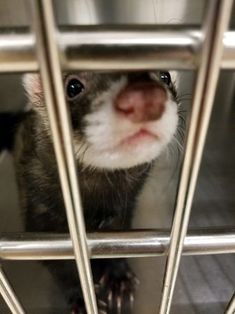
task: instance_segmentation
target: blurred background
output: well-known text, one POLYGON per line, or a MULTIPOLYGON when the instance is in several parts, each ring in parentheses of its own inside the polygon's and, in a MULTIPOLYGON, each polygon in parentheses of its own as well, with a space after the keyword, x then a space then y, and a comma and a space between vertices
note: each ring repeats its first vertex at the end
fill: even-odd
MULTIPOLYGON (((190 227, 235 226, 235 146, 234 142, 235 134, 235 95, 234 90, 235 76, 233 71, 221 71, 212 117, 206 143, 190 220, 190 227)), ((70 0, 66 1, 54 0, 57 20, 59 24, 173 24, 200 25, 203 18, 206 1, 170 0, 70 0)), ((176 286, 171 313, 176 314, 219 314, 224 313, 225 308, 235 290, 235 255, 215 255, 211 256, 183 257, 176 286)), ((139 199, 133 228, 170 228, 171 224, 180 165, 180 153, 177 148, 173 146, 157 160, 155 168, 148 181, 139 199)), ((2 261, 3 266, 14 288, 28 313, 67 313, 62 291, 60 291, 47 269, 37 262, 2 261)), ((156 313, 160 300, 165 258, 154 258, 134 259, 130 261, 141 282, 137 294, 134 314, 151 314, 156 313)), ((18 202, 18 196, 14 169, 11 154, 5 150, 0 155, 0 232, 14 232, 23 231, 23 217, 18 202)), ((7 112, 17 112, 23 109, 26 103, 20 75, 0 75, 0 113, 7 112)), ((0 0, 0 27, 23 26, 29 26, 30 16, 26 0, 0 0)), ((178 95, 181 100, 180 104, 184 113, 186 121, 189 122, 189 118, 195 73, 188 71, 178 72, 178 95)), ((10 313, 0 296, 0 313, 10 313)), ((234 30, 235 20, 235 10, 233 9, 231 27, 234 30)))

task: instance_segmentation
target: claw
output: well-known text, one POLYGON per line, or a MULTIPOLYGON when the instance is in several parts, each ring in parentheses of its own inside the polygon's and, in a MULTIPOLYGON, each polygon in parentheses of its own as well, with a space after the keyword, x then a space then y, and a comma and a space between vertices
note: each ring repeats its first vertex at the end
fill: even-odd
POLYGON ((128 278, 134 281, 135 285, 139 285, 140 283, 139 279, 132 273, 129 271, 128 271, 126 275, 127 275, 128 278))
POLYGON ((99 299, 98 301, 98 305, 103 306, 101 307, 107 308, 107 304, 103 301, 99 299))
POLYGON ((121 314, 122 306, 122 297, 121 299, 120 294, 117 298, 117 313, 120 314, 121 314))
POLYGON ((99 284, 95 284, 94 286, 96 294, 97 293, 98 293, 100 289, 100 285, 99 284))
POLYGON ((121 283, 120 292, 123 293, 124 292, 126 287, 125 288, 125 283, 123 282, 121 283))
POLYGON ((132 271, 127 270, 123 273, 117 275, 112 273, 112 270, 108 269, 104 272, 99 281, 95 286, 95 290, 98 297, 99 314, 106 314, 110 313, 123 314, 125 311, 125 305, 127 305, 129 311, 133 311, 134 305, 134 293, 136 289, 140 282, 132 271))
POLYGON ((113 293, 111 289, 110 292, 108 294, 108 305, 109 309, 112 309, 113 305, 113 293))
POLYGON ((99 281, 99 286, 101 286, 103 288, 104 287, 107 280, 108 275, 106 272, 101 278, 99 281))
POLYGON ((139 286, 140 284, 140 280, 136 277, 132 278, 134 279, 134 282, 136 286, 139 286))
POLYGON ((134 294, 132 293, 131 292, 129 297, 130 299, 130 304, 131 312, 133 310, 134 306, 134 294))

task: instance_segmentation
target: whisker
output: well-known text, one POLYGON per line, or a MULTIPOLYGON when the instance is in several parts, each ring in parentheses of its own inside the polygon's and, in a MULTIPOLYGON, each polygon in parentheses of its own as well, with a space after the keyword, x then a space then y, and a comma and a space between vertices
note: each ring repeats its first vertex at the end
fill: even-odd
POLYGON ((178 148, 179 148, 180 152, 182 153, 184 149, 182 145, 176 137, 174 135, 173 139, 176 143, 178 148))
POLYGON ((85 157, 85 155, 87 151, 89 148, 89 147, 90 146, 86 145, 82 153, 81 160, 81 162, 83 162, 85 157))
POLYGON ((184 93, 182 94, 178 94, 177 97, 191 96, 193 95, 190 93, 184 93))

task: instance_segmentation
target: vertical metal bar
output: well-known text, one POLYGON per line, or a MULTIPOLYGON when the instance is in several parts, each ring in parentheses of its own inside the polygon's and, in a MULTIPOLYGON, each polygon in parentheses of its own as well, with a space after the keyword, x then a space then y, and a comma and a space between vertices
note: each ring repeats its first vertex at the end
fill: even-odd
POLYGON ((51 0, 31 0, 33 16, 33 25, 35 30, 37 43, 37 49, 45 98, 47 106, 58 167, 69 227, 71 237, 77 266, 79 274, 87 311, 88 314, 98 314, 90 263, 84 220, 81 204, 78 182, 76 165, 74 156, 70 118, 66 104, 62 79, 59 55, 56 39, 55 22, 53 12, 53 8, 51 0))
POLYGON ((202 48, 201 63, 198 71, 195 89, 189 130, 187 140, 186 148, 179 186, 174 217, 172 227, 170 244, 164 279, 162 296, 159 314, 168 314, 170 311, 175 284, 179 267, 183 246, 184 240, 187 230, 193 197, 204 145, 210 118, 221 62, 221 58, 223 49, 222 39, 228 24, 233 2, 232 0, 211 0, 209 5, 203 28, 204 39, 202 48))
POLYGON ((0 267, 0 293, 7 304, 9 308, 13 314, 25 314, 25 311, 24 311, 22 306, 17 298, 15 293, 8 280, 1 266, 0 267))
POLYGON ((234 293, 231 299, 225 312, 225 314, 234 314, 235 312, 235 293, 234 293))

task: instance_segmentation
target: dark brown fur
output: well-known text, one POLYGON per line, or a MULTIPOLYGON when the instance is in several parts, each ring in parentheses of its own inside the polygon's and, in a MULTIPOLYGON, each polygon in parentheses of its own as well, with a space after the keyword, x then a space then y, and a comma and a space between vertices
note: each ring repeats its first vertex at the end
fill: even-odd
MULTIPOLYGON (((56 163, 45 106, 40 93, 36 97, 36 107, 25 115, 25 119, 19 128, 15 150, 15 161, 22 202, 22 208, 24 212, 26 230, 34 232, 50 232, 63 233, 68 232, 68 228, 56 163)), ((130 228, 133 212, 138 195, 148 174, 151 164, 145 164, 128 169, 111 171, 86 167, 77 160, 77 169, 87 230, 91 231, 102 230, 122 230, 130 228)), ((83 127, 83 117, 93 109, 91 104, 97 93, 108 88, 110 76, 102 76, 97 75, 90 81, 84 94, 78 101, 69 103, 71 110, 72 123, 75 136, 80 141, 84 140, 83 127)), ((77 279, 74 262, 57 262, 57 268, 52 261, 47 263, 61 283, 71 305, 77 304, 78 313, 82 313, 82 296, 77 279)), ((129 279, 126 273, 130 273, 125 261, 95 261, 93 265, 94 275, 96 283, 108 271, 110 277, 104 290, 117 289, 113 282, 127 282, 127 293, 132 293, 134 289, 133 278, 129 279)), ((98 291, 98 297, 107 301, 107 293, 98 291)), ((113 74, 112 80, 118 79, 121 75, 113 74)), ((137 79, 139 75, 131 74, 130 79, 137 79)), ((90 74, 86 74, 86 79, 89 78, 90 74)), ((119 292, 114 292, 117 298, 119 292)))

